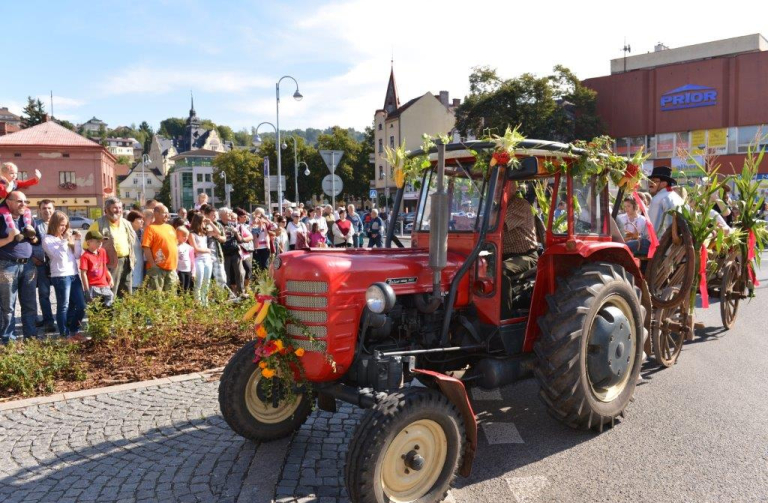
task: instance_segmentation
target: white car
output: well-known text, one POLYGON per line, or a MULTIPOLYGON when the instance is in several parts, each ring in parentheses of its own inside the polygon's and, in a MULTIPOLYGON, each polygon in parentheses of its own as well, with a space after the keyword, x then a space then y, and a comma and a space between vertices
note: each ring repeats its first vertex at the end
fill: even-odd
POLYGON ((71 228, 76 229, 88 229, 94 221, 85 217, 77 216, 72 216, 69 220, 71 228))

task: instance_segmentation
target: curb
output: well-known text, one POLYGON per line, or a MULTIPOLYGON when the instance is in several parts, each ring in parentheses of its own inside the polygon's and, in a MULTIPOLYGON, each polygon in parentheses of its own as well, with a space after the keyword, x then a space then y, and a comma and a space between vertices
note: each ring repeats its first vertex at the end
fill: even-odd
POLYGON ((116 385, 55 394, 0 403, 0 412, 12 410, 38 405, 78 399, 92 396, 153 387, 198 379, 204 379, 210 381, 217 380, 225 367, 215 368, 193 373, 135 382, 116 385))

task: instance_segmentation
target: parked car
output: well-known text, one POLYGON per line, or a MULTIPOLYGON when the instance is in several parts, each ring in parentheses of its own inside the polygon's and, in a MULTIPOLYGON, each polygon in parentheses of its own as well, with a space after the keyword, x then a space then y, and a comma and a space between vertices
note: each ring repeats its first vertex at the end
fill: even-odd
POLYGON ((79 216, 71 216, 69 219, 71 228, 88 229, 94 220, 79 216))

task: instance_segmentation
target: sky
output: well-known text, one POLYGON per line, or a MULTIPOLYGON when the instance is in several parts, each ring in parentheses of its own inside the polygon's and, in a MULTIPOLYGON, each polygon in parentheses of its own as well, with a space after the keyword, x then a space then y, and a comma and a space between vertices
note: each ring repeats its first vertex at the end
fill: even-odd
POLYGON ((403 0, 297 1, 228 0, 224 2, 143 0, 132 2, 32 1, 0 1, 4 43, 0 49, 0 104, 19 114, 28 96, 40 97, 49 112, 51 90, 55 116, 79 124, 95 116, 114 127, 149 122, 156 130, 166 117, 187 117, 192 91, 198 116, 238 129, 276 120, 275 84, 285 74, 294 77, 304 98, 298 102, 291 98, 296 88, 290 77, 280 83, 280 129, 339 126, 362 130, 371 123, 376 109, 382 108, 392 60, 401 104, 424 93, 448 90, 451 98, 463 98, 468 92, 468 77, 475 65, 495 68, 503 79, 527 72, 547 76, 558 63, 570 68, 582 79, 610 74, 610 59, 621 58, 625 39, 633 54, 650 52, 658 41, 672 48, 703 42, 768 31, 761 2, 741 1, 730 4, 707 2, 658 2, 628 3, 551 0, 544 2, 483 1, 479 2, 403 0))

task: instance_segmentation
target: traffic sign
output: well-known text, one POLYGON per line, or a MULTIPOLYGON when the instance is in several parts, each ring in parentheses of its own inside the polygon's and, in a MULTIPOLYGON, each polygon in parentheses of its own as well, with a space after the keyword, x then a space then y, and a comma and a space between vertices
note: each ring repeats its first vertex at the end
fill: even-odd
POLYGON ((324 193, 330 196, 334 197, 339 195, 342 191, 343 187, 343 183, 341 179, 338 175, 326 175, 322 181, 322 188, 324 193))
POLYGON ((370 199, 376 199, 377 195, 377 191, 374 189, 370 189, 369 196, 370 199))
POLYGON ((321 150, 319 151, 331 174, 334 174, 337 166, 343 156, 344 151, 338 150, 321 150))
MULTIPOLYGON (((277 183, 278 185, 278 177, 275 175, 270 175, 268 179, 270 190, 272 192, 277 192, 278 190, 277 183)), ((280 176, 280 190, 284 192, 286 189, 286 180, 285 176, 280 176)))

